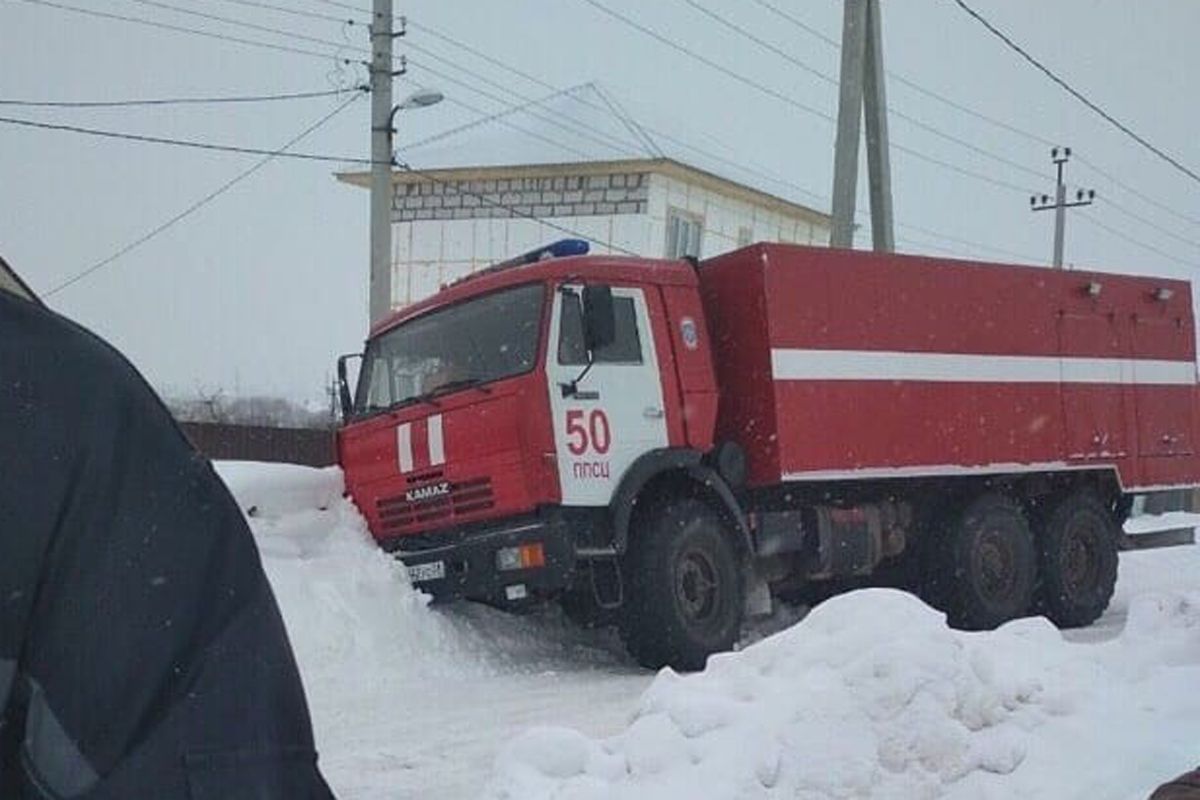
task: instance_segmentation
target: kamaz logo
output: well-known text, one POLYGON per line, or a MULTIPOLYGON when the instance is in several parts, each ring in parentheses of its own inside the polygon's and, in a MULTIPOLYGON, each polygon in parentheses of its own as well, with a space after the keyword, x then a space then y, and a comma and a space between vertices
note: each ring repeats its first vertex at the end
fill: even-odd
POLYGON ((449 495, 451 488, 450 483, 444 481, 436 484, 432 484, 408 490, 405 494, 405 498, 407 502, 414 503, 423 502, 440 496, 449 495))

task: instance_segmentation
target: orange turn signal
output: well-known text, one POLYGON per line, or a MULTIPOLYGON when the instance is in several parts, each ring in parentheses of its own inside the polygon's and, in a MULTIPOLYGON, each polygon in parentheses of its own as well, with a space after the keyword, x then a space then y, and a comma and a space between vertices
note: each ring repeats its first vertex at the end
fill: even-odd
POLYGON ((521 545, 519 549, 520 555, 521 568, 539 568, 545 566, 545 558, 543 546, 541 542, 521 545))

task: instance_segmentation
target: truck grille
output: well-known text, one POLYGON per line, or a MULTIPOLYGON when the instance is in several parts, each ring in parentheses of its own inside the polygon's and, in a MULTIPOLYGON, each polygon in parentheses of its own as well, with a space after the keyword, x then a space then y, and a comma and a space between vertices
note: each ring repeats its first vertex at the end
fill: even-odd
POLYGON ((494 503, 493 492, 490 478, 480 478, 451 483, 449 491, 445 494, 421 500, 408 500, 403 494, 378 500, 377 507, 382 532, 395 532, 413 525, 452 521, 492 508, 494 503))

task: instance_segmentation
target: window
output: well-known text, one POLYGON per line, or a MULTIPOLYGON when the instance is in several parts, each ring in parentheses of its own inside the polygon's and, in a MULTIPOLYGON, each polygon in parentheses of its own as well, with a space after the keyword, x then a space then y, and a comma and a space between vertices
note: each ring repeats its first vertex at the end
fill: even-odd
MULTIPOLYGON (((613 297, 616 339, 610 344, 595 351, 595 363, 642 364, 642 356, 634 301, 632 297, 613 297)), ((558 364, 584 366, 587 362, 587 352, 584 345, 582 305, 580 295, 573 290, 562 290, 562 309, 559 333, 558 364)))
POLYGON ((472 299, 428 313, 382 334, 369 342, 360 375, 356 411, 361 414, 387 409, 447 385, 485 383, 520 374, 533 368, 537 359, 544 290, 543 284, 529 284, 472 299))
POLYGON ((703 228, 703 218, 677 209, 672 208, 668 210, 667 223, 666 257, 673 259, 687 256, 699 258, 703 228))
POLYGON ((753 232, 751 227, 743 226, 738 229, 737 243, 739 248, 749 246, 753 240, 753 232))

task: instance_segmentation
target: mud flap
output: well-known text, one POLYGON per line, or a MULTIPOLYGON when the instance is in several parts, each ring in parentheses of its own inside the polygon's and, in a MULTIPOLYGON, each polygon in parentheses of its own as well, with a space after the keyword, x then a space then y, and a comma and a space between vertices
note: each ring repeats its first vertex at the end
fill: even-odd
POLYGON ((747 569, 746 583, 745 612, 748 617, 770 615, 773 610, 773 602, 771 593, 766 581, 761 578, 753 568, 747 569))

